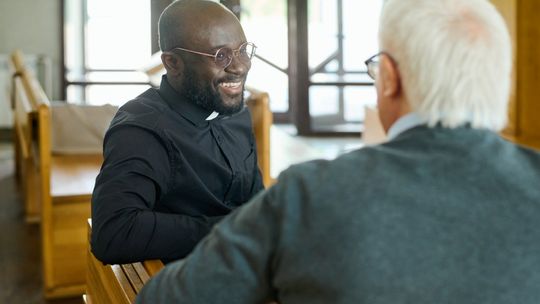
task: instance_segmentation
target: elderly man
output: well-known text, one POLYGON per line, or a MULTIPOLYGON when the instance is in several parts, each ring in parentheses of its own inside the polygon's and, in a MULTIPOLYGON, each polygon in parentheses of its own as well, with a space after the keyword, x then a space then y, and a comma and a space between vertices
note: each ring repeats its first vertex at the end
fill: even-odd
POLYGON ((256 157, 256 151, 249 112, 244 108, 243 95, 244 85, 255 49, 254 45, 247 41, 237 18, 223 6, 212 1, 182 0, 173 3, 163 11, 159 22, 160 46, 163 51, 162 60, 167 71, 158 90, 150 89, 120 108, 105 137, 103 167, 97 179, 92 201, 92 250, 96 257, 106 263, 124 263, 149 259, 175 260, 186 256, 215 223, 236 207, 244 203, 263 188, 256 157))
POLYGON ((390 139, 388 143, 355 151, 332 161, 315 161, 290 168, 280 176, 277 185, 259 195, 219 224, 196 248, 190 256, 167 267, 146 285, 139 297, 139 303, 260 303, 273 300, 282 303, 538 303, 540 296, 540 224, 540 154, 505 141, 495 133, 505 125, 511 73, 511 47, 504 21, 487 0, 386 0, 381 18, 380 39, 381 53, 367 61, 369 73, 376 81, 380 117, 390 139))

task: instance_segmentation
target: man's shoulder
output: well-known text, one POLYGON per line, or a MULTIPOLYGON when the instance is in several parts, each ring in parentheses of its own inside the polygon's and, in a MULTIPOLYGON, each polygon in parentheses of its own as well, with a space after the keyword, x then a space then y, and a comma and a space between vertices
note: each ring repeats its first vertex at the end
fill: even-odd
POLYGON ((140 95, 121 106, 111 123, 111 128, 112 128, 124 125, 131 125, 143 128, 153 128, 160 120, 163 114, 167 112, 167 105, 163 100, 156 89, 151 88, 144 92, 140 95))
POLYGON ((322 190, 327 187, 332 188, 344 183, 361 180, 369 180, 378 171, 383 170, 391 164, 388 160, 396 155, 392 152, 393 148, 382 146, 374 146, 372 147, 365 147, 342 155, 335 159, 331 160, 321 159, 309 161, 294 165, 282 172, 278 178, 279 181, 297 183, 302 187, 314 188, 313 190, 322 190))

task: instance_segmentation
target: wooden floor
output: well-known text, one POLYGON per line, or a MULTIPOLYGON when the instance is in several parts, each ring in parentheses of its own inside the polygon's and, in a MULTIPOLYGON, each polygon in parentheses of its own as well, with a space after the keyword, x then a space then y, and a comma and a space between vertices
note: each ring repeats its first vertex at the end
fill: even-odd
POLYGON ((27 224, 23 221, 21 198, 18 193, 13 173, 13 156, 11 144, 0 143, 0 303, 17 303, 80 304, 84 302, 80 298, 49 301, 43 300, 42 286, 40 240, 39 235, 39 224, 27 224))
POLYGON ((343 137, 334 138, 328 137, 309 137, 297 136, 295 129, 292 125, 273 125, 271 129, 270 143, 271 149, 270 154, 270 159, 271 174, 272 178, 277 178, 280 172, 286 169, 291 165, 301 162, 308 161, 314 159, 333 159, 341 154, 346 153, 364 146, 359 136, 343 137))

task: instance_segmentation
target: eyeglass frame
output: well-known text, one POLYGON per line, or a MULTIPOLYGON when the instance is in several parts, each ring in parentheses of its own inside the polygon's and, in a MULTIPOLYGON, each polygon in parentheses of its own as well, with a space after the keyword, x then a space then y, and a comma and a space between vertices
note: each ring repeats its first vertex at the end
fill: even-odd
POLYGON ((372 80, 376 80, 376 79, 378 72, 374 72, 373 69, 376 68, 372 65, 376 64, 378 68, 379 62, 380 61, 375 61, 374 59, 381 56, 381 55, 385 55, 388 56, 393 63, 396 64, 396 62, 390 54, 384 51, 381 51, 376 54, 370 57, 366 60, 364 62, 366 66, 367 70, 367 74, 372 80))
POLYGON ((214 58, 214 63, 221 68, 225 69, 229 67, 235 57, 241 58, 240 55, 240 50, 248 45, 251 45, 253 49, 248 59, 251 60, 255 55, 257 47, 254 43, 250 42, 243 42, 237 49, 233 49, 228 47, 224 47, 217 49, 214 55, 207 53, 188 49, 179 47, 175 47, 165 53, 173 53, 172 50, 178 50, 185 51, 191 53, 200 55, 214 58), (217 57, 219 52, 224 49, 228 49, 232 51, 232 57, 230 57, 229 61, 226 65, 222 67, 217 61, 218 61, 217 57))

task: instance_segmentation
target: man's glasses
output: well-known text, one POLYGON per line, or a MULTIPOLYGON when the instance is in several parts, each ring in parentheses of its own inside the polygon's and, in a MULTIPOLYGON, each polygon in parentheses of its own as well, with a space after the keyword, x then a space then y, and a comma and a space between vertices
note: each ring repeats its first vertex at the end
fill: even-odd
POLYGON ((255 53, 256 47, 253 43, 249 42, 244 42, 238 49, 234 50, 228 47, 224 47, 217 50, 215 54, 212 54, 196 51, 178 47, 172 49, 171 51, 175 50, 179 50, 188 52, 209 57, 213 57, 216 65, 222 69, 226 69, 231 63, 234 57, 238 57, 241 62, 246 63, 250 62, 255 53))
POLYGON ((376 78, 379 72, 379 62, 380 56, 384 54, 385 55, 395 64, 397 64, 393 57, 387 53, 383 51, 380 52, 374 55, 365 61, 365 64, 367 68, 367 72, 368 76, 374 80, 376 80, 376 78))
POLYGON ((379 71, 379 61, 380 55, 384 52, 380 52, 372 56, 364 62, 367 68, 367 72, 368 76, 374 80, 375 80, 379 71))

